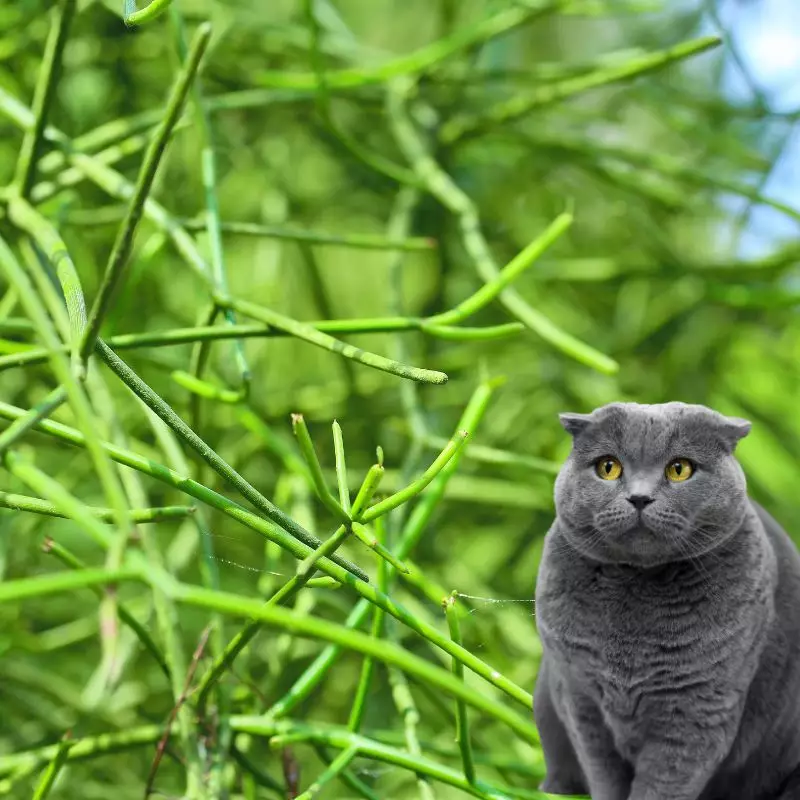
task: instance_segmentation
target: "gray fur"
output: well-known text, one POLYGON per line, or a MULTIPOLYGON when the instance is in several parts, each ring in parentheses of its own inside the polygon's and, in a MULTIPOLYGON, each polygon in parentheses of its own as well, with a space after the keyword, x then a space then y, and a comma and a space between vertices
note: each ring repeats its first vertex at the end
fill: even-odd
POLYGON ((535 690, 534 711, 548 766, 542 789, 555 794, 590 794, 593 800, 800 800, 800 555, 782 528, 747 496, 744 475, 733 454, 737 442, 750 430, 746 420, 725 417, 703 406, 675 403, 648 405, 618 403, 605 406, 588 415, 562 414, 562 424, 573 436, 573 450, 555 482, 556 519, 548 533, 536 588, 536 617, 544 652, 535 690), (665 466, 677 458, 687 458, 697 466, 689 480, 674 484, 665 478, 665 466), (624 465, 619 480, 602 480, 595 471, 596 461, 612 455, 624 465), (639 510, 626 497, 643 495, 652 501, 639 510))

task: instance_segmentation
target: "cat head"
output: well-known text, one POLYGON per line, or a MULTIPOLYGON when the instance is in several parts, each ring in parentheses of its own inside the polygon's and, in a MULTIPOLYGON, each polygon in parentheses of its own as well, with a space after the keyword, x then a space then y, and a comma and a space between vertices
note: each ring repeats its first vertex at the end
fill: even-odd
POLYGON ((704 406, 674 402, 654 405, 615 403, 597 409, 590 414, 560 414, 561 425, 573 436, 572 450, 555 483, 556 511, 566 538, 580 553, 599 561, 648 567, 699 556, 722 544, 741 524, 747 509, 745 477, 733 454, 737 442, 749 433, 750 423, 743 419, 727 417, 704 406))

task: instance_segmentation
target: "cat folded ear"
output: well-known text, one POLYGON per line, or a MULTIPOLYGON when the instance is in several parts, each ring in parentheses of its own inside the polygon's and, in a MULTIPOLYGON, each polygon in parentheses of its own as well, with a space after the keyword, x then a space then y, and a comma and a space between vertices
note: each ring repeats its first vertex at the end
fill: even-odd
POLYGON ((564 429, 574 437, 578 435, 586 429, 591 424, 591 415, 587 414, 571 413, 560 413, 559 419, 564 429))
POLYGON ((751 422, 742 418, 725 416, 720 414, 718 417, 718 430, 723 440, 732 452, 741 439, 748 435, 752 426, 751 422))

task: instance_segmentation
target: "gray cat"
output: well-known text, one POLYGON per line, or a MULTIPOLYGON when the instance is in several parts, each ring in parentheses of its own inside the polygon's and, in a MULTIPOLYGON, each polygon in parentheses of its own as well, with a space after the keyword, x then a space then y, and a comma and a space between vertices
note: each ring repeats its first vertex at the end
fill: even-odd
POLYGON ((751 424, 698 405, 614 403, 587 414, 562 414, 561 423, 573 437, 573 448, 555 483, 556 519, 547 536, 536 589, 536 617, 544 652, 535 690, 534 711, 548 770, 541 789, 555 794, 590 794, 593 800, 800 800, 800 555, 782 528, 747 496, 744 474, 733 455, 737 442, 749 432, 751 424))

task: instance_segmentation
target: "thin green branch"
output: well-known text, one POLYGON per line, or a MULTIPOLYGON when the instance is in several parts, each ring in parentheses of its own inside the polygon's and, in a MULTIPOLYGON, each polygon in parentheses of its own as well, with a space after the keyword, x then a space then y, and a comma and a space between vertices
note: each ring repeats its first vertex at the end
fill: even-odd
MULTIPOLYGON (((432 484, 428 492, 423 495, 403 528, 402 535, 394 550, 396 556, 406 558, 414 549, 443 497, 446 487, 458 464, 463 448, 446 466, 432 484)), ((279 718, 287 715, 321 683, 341 653, 341 648, 329 646, 320 654, 287 691, 267 712, 269 717, 279 718)), ((458 428, 474 433, 483 417, 495 386, 491 381, 480 385, 473 394, 458 424, 458 428)), ((370 604, 362 599, 348 615, 345 625, 350 628, 358 628, 366 619, 370 610, 370 604)), ((4 404, 0 401, 0 415, 4 409, 4 404)))
MULTIPOLYGON (((125 752, 134 748, 149 746, 156 743, 162 734, 162 728, 156 724, 80 738, 76 738, 67 755, 67 762, 86 760, 112 753, 125 752)), ((31 774, 54 759, 59 751, 60 743, 35 749, 9 754, 0 755, 0 775, 13 775, 23 777, 31 774)))
MULTIPOLYGON (((407 751, 392 747, 352 732, 341 726, 325 725, 320 723, 308 724, 287 720, 278 721, 263 717, 249 716, 234 716, 231 721, 234 729, 265 737, 280 735, 285 737, 292 736, 295 741, 316 742, 342 750, 355 745, 361 757, 406 769, 411 773, 420 774, 457 788, 474 797, 493 800, 499 800, 508 796, 505 792, 481 781, 471 786, 459 771, 444 766, 422 755, 415 756, 407 751)), ((544 800, 545 795, 537 792, 530 795, 538 800, 544 800)))
POLYGON ((216 298, 221 307, 234 309, 242 314, 284 331, 288 334, 322 348, 332 351, 357 362, 397 376, 424 383, 441 384, 447 381, 447 374, 406 365, 385 357, 372 353, 342 342, 305 323, 298 322, 274 311, 248 301, 232 298, 216 298))
POLYGON ((9 427, 0 434, 0 456, 21 438, 40 421, 48 417, 67 400, 66 390, 61 385, 50 392, 44 400, 30 408, 26 415, 12 423, 9 427))
MULTIPOLYGON (((409 754, 416 760, 422 759, 422 753, 417 732, 420 721, 420 716, 410 689, 409 683, 404 673, 397 669, 389 668, 388 677, 394 704, 397 711, 402 720, 405 742, 409 754)), ((420 800, 435 800, 435 794, 428 776, 423 773, 417 772, 416 777, 420 800)), ((390 643, 396 646, 396 642, 392 641, 390 643)))
MULTIPOLYGON (((296 595, 301 588, 309 583, 321 558, 332 557, 349 534, 348 528, 341 526, 324 542, 299 563, 295 575, 267 600, 263 607, 271 607, 287 601, 296 595)), ((263 622, 257 619, 251 619, 243 627, 228 643, 199 682, 197 692, 197 704, 202 710, 206 705, 209 693, 243 650, 263 628, 263 622)))
POLYGON ((335 461, 335 465, 339 498, 339 504, 348 518, 351 516, 351 503, 347 475, 346 463, 342 431, 338 421, 334 420, 332 424, 332 432, 334 445, 335 461))
MULTIPOLYGON (((427 251, 437 248, 437 242, 433 239, 425 237, 410 237, 394 240, 381 235, 358 233, 343 234, 283 225, 279 226, 245 222, 221 222, 221 232, 234 235, 260 237, 319 245, 329 245, 346 247, 355 249, 380 250, 427 251)), ((201 230, 202 221, 198 219, 179 219, 180 223, 189 231, 201 230)))
MULTIPOLYGON (((121 567, 131 526, 126 499, 117 475, 101 445, 95 429, 95 418, 83 387, 76 379, 63 355, 58 352, 59 340, 42 302, 5 241, 0 236, 0 267, 17 291, 21 302, 49 353, 53 371, 66 392, 70 404, 83 434, 85 442, 106 497, 115 512, 117 534, 107 556, 107 566, 110 573, 121 567)), ((63 305, 48 277, 35 259, 32 266, 38 287, 54 319, 58 319, 64 315, 63 305)), ((104 641, 108 681, 113 682, 117 676, 116 640, 113 636, 109 641, 104 641)), ((114 594, 109 594, 104 611, 108 618, 114 611, 116 600, 114 594)), ((112 630, 116 630, 117 625, 109 620, 112 630)), ((35 427, 40 428, 45 422, 40 420, 35 427)))
POLYGON ((442 143, 450 144, 468 135, 475 134, 490 126, 501 125, 522 117, 534 110, 575 96, 588 90, 636 78, 721 45, 721 39, 717 36, 706 36, 687 41, 666 49, 631 59, 621 64, 602 68, 581 76, 541 86, 529 93, 517 93, 510 99, 496 104, 481 114, 458 114, 442 126, 439 137, 442 143))
POLYGON ((313 782, 306 791, 302 792, 297 796, 297 800, 313 800, 324 788, 329 783, 336 779, 349 765, 358 754, 358 750, 355 745, 341 751, 328 766, 313 782))
POLYGON ((55 270, 64 295, 69 323, 70 349, 72 357, 72 368, 78 378, 82 378, 85 372, 80 355, 80 344, 86 330, 86 311, 84 297, 77 271, 66 245, 53 225, 26 200, 20 197, 12 197, 9 203, 9 214, 12 222, 29 235, 55 270))
MULTIPOLYGON (((145 626, 141 624, 122 602, 118 604, 119 620, 129 627, 145 648, 153 657, 166 677, 171 683, 171 673, 165 657, 145 626)), ((88 566, 62 545, 51 539, 47 539, 43 547, 45 551, 53 554, 64 564, 74 570, 86 570, 88 566)), ((102 599, 104 593, 102 588, 98 586, 90 586, 96 595, 102 599)), ((95 509, 90 509, 91 513, 96 513, 95 509)))
MULTIPOLYGON (((538 745, 538 736, 532 723, 522 716, 458 681, 448 672, 390 642, 374 640, 369 636, 323 619, 298 613, 276 606, 265 606, 256 601, 228 593, 213 591, 185 584, 177 584, 171 588, 173 596, 179 602, 196 607, 213 609, 233 616, 254 618, 271 627, 277 627, 297 635, 321 639, 370 656, 400 670, 465 701, 469 705, 506 724, 525 741, 538 745)), ((443 642, 452 645, 449 639, 440 637, 443 642)))
POLYGON ((354 501, 351 511, 352 518, 357 519, 364 513, 379 486, 385 472, 385 470, 382 464, 374 464, 369 469, 354 501))
POLYGON ((573 221, 572 213, 566 212, 557 217, 544 231, 497 273, 493 279, 485 284, 476 292, 449 311, 426 318, 424 327, 432 325, 447 326, 461 322, 487 305, 526 270, 554 243, 568 230, 573 221))
MULTIPOLYGON (((53 517, 63 517, 67 516, 61 508, 45 500, 35 497, 0 491, 0 508, 5 508, 16 511, 21 511, 53 517)), ((185 518, 195 513, 196 508, 192 506, 178 505, 148 508, 132 508, 129 512, 132 523, 142 524, 162 522, 185 518)), ((87 510, 100 521, 108 523, 114 521, 115 509, 87 506, 87 510)))
POLYGON ((64 49, 69 33, 70 25, 76 9, 76 0, 62 0, 57 5, 48 37, 35 91, 33 105, 34 125, 26 132, 20 151, 14 181, 15 188, 23 198, 28 197, 34 182, 37 165, 47 123, 47 117, 53 104, 64 49))
MULTIPOLYGON (((98 340, 96 347, 97 353, 106 365, 178 436, 185 442, 218 474, 233 485, 239 492, 261 512, 291 535, 311 548, 319 547, 320 542, 291 518, 269 501, 224 460, 183 421, 162 398, 158 395, 115 354, 102 340, 98 340)), ((367 580, 366 575, 357 567, 344 560, 337 560, 343 567, 363 580, 367 580)))
MULTIPOLYGON (((358 733, 361 727, 366 709, 368 696, 371 688, 375 664, 374 659, 367 657, 363 660, 358 684, 348 721, 348 728, 355 733, 358 733)), ((370 634, 375 640, 381 640, 384 626, 385 612, 379 608, 374 608, 373 613, 370 634)), ((386 593, 388 588, 388 570, 385 562, 381 561, 379 565, 377 584, 379 590, 386 593)), ((385 530, 382 519, 376 521, 376 535, 380 542, 385 544, 385 530)))
MULTIPOLYGON (((438 40, 413 52, 372 68, 358 68, 325 72, 325 85, 330 89, 348 89, 384 82, 400 75, 413 74, 420 76, 448 58, 506 33, 558 7, 559 3, 539 0, 531 0, 525 4, 506 9, 477 23, 438 40)), ((319 75, 312 73, 264 72, 256 76, 256 81, 264 86, 314 92, 320 91, 319 75)))
MULTIPOLYGON (((457 217, 466 251, 472 260, 481 279, 488 284, 498 278, 499 271, 480 227, 478 212, 473 202, 428 153, 405 108, 405 99, 414 84, 408 81, 394 83, 388 94, 388 107, 392 128, 398 144, 417 173, 423 179, 428 192, 438 199, 441 204, 457 217)), ((499 295, 500 301, 511 314, 550 344, 571 357, 601 372, 612 374, 618 371, 617 362, 562 330, 543 314, 532 307, 513 289, 507 287, 499 295)))
POLYGON ((186 61, 170 93, 163 118, 145 154, 128 207, 127 212, 114 243, 102 281, 90 313, 80 347, 81 358, 85 361, 92 352, 104 318, 109 309, 115 292, 123 276, 129 260, 137 227, 172 130, 179 118, 189 91, 212 33, 210 24, 204 23, 197 29, 186 61))
POLYGON ((360 516, 359 521, 365 523, 372 521, 405 503, 425 489, 453 458, 465 442, 468 436, 468 431, 462 430, 454 438, 450 440, 439 455, 422 475, 406 487, 368 509, 360 516))
MULTIPOLYGON (((456 700, 456 739, 460 749, 465 778, 471 784, 475 784, 475 770, 472 751, 467 710, 466 705, 460 700, 456 700)), ((459 614, 456 604, 458 593, 454 591, 442 601, 451 638, 455 642, 461 645, 462 641, 460 629, 459 614)), ((454 659, 452 665, 453 675, 460 680, 464 680, 463 666, 454 659)))
MULTIPOLYGON (((321 320, 304 323, 324 333, 379 333, 408 332, 422 330, 430 335, 452 341, 470 341, 495 338, 518 333, 524 326, 517 323, 479 328, 428 326, 420 319, 387 317, 368 319, 321 320)), ((213 340, 240 338, 279 338, 293 335, 286 331, 262 325, 240 325, 228 327, 202 326, 169 330, 115 335, 108 338, 105 342, 115 350, 136 349, 146 347, 176 346, 206 339, 213 340)), ((48 351, 38 348, 31 349, 0 356, 0 370, 43 363, 48 358, 48 351)), ((191 374, 180 372, 186 388, 200 392, 200 385, 191 374)), ((227 398, 241 397, 241 391, 222 390, 227 398)), ((58 346, 59 351, 65 351, 67 346, 58 346)))
POLYGON ((318 497, 333 515, 347 524, 350 518, 328 488, 316 452, 303 416, 299 414, 292 414, 292 427, 298 442, 302 454, 307 464, 314 488, 318 497))
POLYGON ((124 22, 127 27, 136 27, 147 23, 159 17, 168 9, 173 0, 153 0, 143 9, 137 11, 136 0, 125 0, 124 12, 123 13, 124 22))
MULTIPOLYGON (((222 242, 221 220, 218 201, 216 156, 210 117, 206 106, 201 79, 199 75, 193 87, 192 100, 196 121, 202 140, 201 169, 206 208, 205 213, 205 230, 208 236, 211 253, 211 273, 216 291, 224 295, 229 294, 222 242)), ((182 59, 187 66, 192 60, 191 48, 187 51, 186 36, 182 15, 176 6, 172 6, 171 14, 178 40, 178 48, 182 59)), ((241 340, 234 340, 234 353, 243 392, 247 393, 251 377, 241 340)), ((235 313, 226 309, 224 316, 227 326, 236 325, 235 313)))
MULTIPOLYGON (((477 657, 454 644, 434 627, 421 620, 366 581, 356 578, 332 560, 320 559, 319 569, 368 600, 368 604, 356 606, 358 614, 366 614, 369 602, 376 605, 444 651, 461 659, 467 667, 527 708, 533 703, 531 695, 477 657)), ((139 455, 107 443, 103 443, 103 451, 117 462, 136 469, 180 490, 213 507, 257 532, 299 558, 304 558, 312 551, 307 545, 266 519, 255 514, 191 479, 139 455)), ((458 459, 453 458, 422 498, 409 519, 401 542, 394 552, 395 557, 402 557, 413 549, 442 495, 458 459)), ((493 387, 491 383, 481 384, 461 417, 465 430, 474 429, 487 404, 493 387)), ((36 428, 78 447, 85 444, 85 436, 70 427, 48 420, 39 423, 36 428)), ((0 401, 0 415, 14 420, 24 414, 23 410, 0 401)))
POLYGON ((59 743, 57 750, 38 783, 33 795, 32 800, 46 800, 67 760, 70 748, 74 746, 75 742, 71 739, 71 735, 68 731, 59 743))

